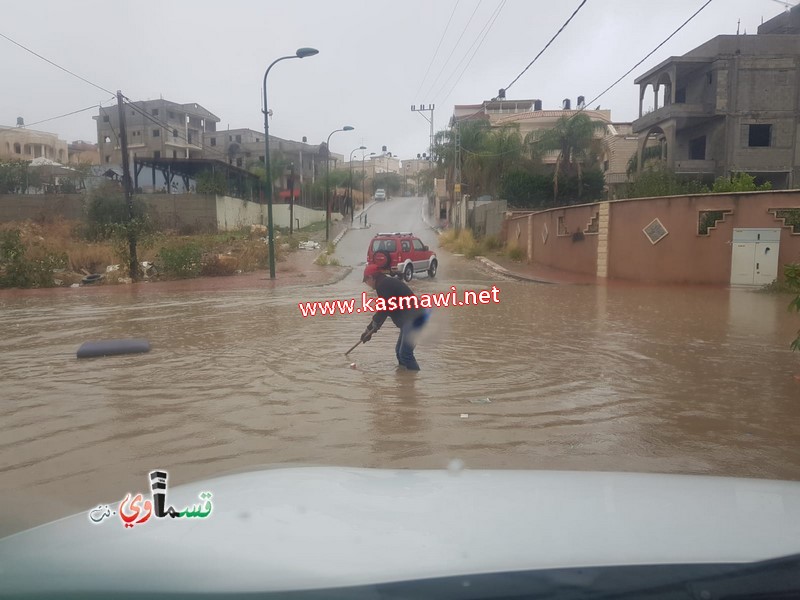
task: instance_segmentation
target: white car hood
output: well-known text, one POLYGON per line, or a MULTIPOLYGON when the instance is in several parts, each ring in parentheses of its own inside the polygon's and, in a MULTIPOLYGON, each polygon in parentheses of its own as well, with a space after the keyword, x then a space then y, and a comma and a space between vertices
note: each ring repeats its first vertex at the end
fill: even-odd
MULTIPOLYGON (((692 476, 583 472, 377 470, 353 468, 293 467, 230 475, 167 490, 167 502, 179 509, 197 503, 200 491, 213 492, 213 512, 205 519, 157 519, 126 529, 117 515, 95 525, 87 518, 90 511, 0 539, 0 577, 3 593, 119 590, 126 592, 229 592, 317 589, 447 576, 567 567, 737 562, 764 560, 800 552, 800 483, 692 476)), ((141 491, 150 498, 144 477, 141 491)), ((119 503, 108 505, 119 515, 119 503)))

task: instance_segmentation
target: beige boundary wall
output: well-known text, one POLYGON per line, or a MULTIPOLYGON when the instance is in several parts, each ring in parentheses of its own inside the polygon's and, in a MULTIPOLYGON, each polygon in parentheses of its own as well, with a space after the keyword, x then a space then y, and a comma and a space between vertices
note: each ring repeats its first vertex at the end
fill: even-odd
POLYGON ((643 282, 728 284, 731 278, 732 242, 734 228, 781 228, 778 271, 782 275, 784 264, 800 262, 800 236, 775 213, 782 209, 800 209, 800 190, 661 197, 614 201, 564 207, 529 213, 513 212, 505 221, 502 234, 506 244, 514 244, 523 249, 529 263, 576 273, 593 274, 599 277, 643 282), (723 217, 704 234, 699 233, 699 220, 705 211, 722 211, 723 217), (658 230, 661 236, 655 243, 644 232, 649 226, 651 232, 658 230))
MULTIPOLYGON (((233 197, 198 194, 146 194, 136 196, 136 200, 143 200, 156 215, 160 222, 169 227, 190 227, 203 229, 234 230, 254 224, 268 224, 267 206, 233 197)), ((0 222, 53 219, 84 220, 86 215, 85 196, 80 194, 62 195, 24 195, 8 194, 0 196, 0 222)), ((293 215, 295 227, 302 228, 317 222, 325 222, 325 212, 294 205, 293 215)), ((273 204, 273 221, 276 227, 289 227, 290 211, 289 204, 273 204)), ((343 218, 335 212, 332 219, 337 220, 343 218)))

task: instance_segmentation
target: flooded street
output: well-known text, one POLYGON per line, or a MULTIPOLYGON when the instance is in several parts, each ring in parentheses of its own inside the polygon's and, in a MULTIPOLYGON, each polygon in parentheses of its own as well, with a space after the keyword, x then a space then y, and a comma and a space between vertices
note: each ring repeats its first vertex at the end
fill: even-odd
POLYGON ((358 298, 366 288, 360 278, 368 241, 379 230, 411 230, 435 249, 435 234, 421 224, 419 199, 396 199, 369 210, 370 229, 349 231, 337 249, 339 259, 355 268, 343 281, 329 286, 202 292, 177 291, 165 286, 125 291, 56 290, 42 295, 0 291, 0 344, 2 348, 2 386, 0 408, 0 536, 121 498, 155 468, 167 469, 175 485, 232 471, 288 463, 400 468, 444 468, 455 458, 474 468, 611 470, 744 476, 800 480, 800 385, 792 377, 800 371, 800 357, 788 350, 800 319, 787 311, 788 297, 716 288, 549 285, 508 281, 480 269, 475 262, 442 253, 438 278, 419 277, 411 284, 416 292, 500 288, 500 304, 437 309, 417 350, 421 373, 395 372, 396 329, 389 323, 369 343, 344 356, 368 323, 368 315, 301 316, 297 302, 358 298), (85 340, 146 337, 153 347, 148 354, 77 360, 74 352, 85 340))

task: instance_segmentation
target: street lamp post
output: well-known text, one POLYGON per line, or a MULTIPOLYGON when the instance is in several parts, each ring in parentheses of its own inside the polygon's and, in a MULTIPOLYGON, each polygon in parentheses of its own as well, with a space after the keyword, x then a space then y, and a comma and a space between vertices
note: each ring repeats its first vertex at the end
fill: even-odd
POLYGON ((263 80, 263 105, 265 136, 265 168, 266 192, 268 207, 268 230, 270 279, 275 279, 275 259, 274 236, 273 214, 272 207, 272 183, 270 163, 269 134, 269 113, 267 101, 267 76, 272 67, 277 63, 283 60, 298 58, 303 58, 318 54, 319 50, 312 48, 304 47, 298 49, 295 54, 278 58, 269 65, 265 72, 263 80))
POLYGON ((326 211, 326 242, 329 241, 330 222, 331 212, 331 206, 329 194, 329 183, 330 161, 330 140, 333 134, 342 131, 350 131, 354 130, 354 127, 346 125, 340 129, 335 130, 330 133, 327 139, 326 146, 327 153, 326 166, 326 184, 325 189, 326 211))
MULTIPOLYGON (((351 226, 354 220, 354 214, 355 204, 354 200, 352 196, 353 192, 353 187, 352 183, 353 173, 352 163, 353 159, 353 155, 356 151, 361 150, 366 150, 366 147, 363 145, 351 151, 349 161, 350 172, 349 175, 349 194, 350 202, 351 222, 351 226)), ((362 198, 362 205, 363 203, 363 196, 362 198)))

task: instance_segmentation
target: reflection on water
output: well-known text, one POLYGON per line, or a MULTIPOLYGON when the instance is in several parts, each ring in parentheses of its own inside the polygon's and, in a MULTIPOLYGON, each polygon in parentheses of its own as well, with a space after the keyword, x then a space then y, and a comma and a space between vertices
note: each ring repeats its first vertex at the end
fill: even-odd
POLYGON ((0 344, 3 360, 3 389, 0 407, 0 503, 5 509, 0 535, 124 497, 151 468, 166 468, 175 484, 239 469, 280 463, 329 464, 380 467, 444 468, 455 458, 474 468, 563 468, 695 473, 799 479, 800 385, 791 378, 800 368, 788 347, 798 318, 786 311, 787 299, 743 290, 535 285, 492 281, 463 268, 455 281, 414 280, 417 291, 487 288, 496 282, 501 289, 499 305, 437 310, 418 348, 421 373, 396 372, 394 354, 396 331, 390 323, 369 343, 344 356, 369 321, 366 315, 301 318, 296 302, 359 296, 363 289, 355 273, 336 286, 257 292, 0 296, 0 344), (74 353, 85 340, 143 336, 151 341, 151 353, 78 361, 74 353))

